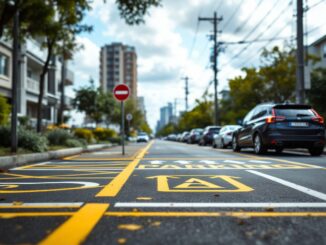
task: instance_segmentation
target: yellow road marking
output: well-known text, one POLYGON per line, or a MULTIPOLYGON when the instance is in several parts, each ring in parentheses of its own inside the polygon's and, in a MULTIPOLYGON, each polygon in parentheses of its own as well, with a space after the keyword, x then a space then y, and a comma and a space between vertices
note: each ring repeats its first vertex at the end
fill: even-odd
POLYGON ((71 216, 75 214, 75 212, 20 212, 16 213, 8 212, 1 212, 0 214, 0 218, 5 219, 17 218, 24 217, 48 217, 65 216, 71 216))
POLYGON ((263 159, 270 160, 271 160, 283 162, 293 164, 304 166, 305 167, 314 168, 318 167, 317 168, 319 167, 316 165, 307 164, 294 161, 290 161, 281 159, 265 158, 263 159))
POLYGON ((142 159, 147 152, 148 150, 154 142, 155 141, 152 141, 143 149, 139 153, 135 159, 123 170, 108 184, 95 196, 98 197, 113 197, 117 195, 128 179, 138 164, 142 159))
POLYGON ((44 245, 55 244, 53 245, 62 244, 71 244, 69 245, 77 244, 81 244, 92 230, 101 218, 109 206, 109 204, 100 204, 90 203, 92 204, 87 204, 74 214, 71 218, 58 228, 46 238, 40 244, 44 245))
MULTIPOLYGON (((77 190, 88 189, 104 187, 101 185, 98 186, 88 186, 74 187, 64 188, 46 189, 42 190, 38 189, 34 190, 0 190, 0 193, 4 194, 8 194, 25 193, 38 193, 49 192, 64 191, 77 190)), ((19 186, 17 185, 16 185, 10 188, 15 188, 19 186)))
POLYGON ((64 160, 70 160, 75 158, 81 155, 82 154, 75 154, 77 155, 73 155, 68 157, 61 158, 64 160))

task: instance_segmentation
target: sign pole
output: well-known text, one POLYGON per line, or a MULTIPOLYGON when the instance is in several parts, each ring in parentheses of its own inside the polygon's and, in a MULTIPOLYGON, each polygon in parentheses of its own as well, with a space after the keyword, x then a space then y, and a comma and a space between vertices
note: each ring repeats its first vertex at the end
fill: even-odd
POLYGON ((122 130, 121 134, 122 140, 121 138, 122 150, 122 155, 125 155, 125 128, 124 113, 125 115, 124 110, 124 103, 125 102, 121 101, 121 130, 122 130))

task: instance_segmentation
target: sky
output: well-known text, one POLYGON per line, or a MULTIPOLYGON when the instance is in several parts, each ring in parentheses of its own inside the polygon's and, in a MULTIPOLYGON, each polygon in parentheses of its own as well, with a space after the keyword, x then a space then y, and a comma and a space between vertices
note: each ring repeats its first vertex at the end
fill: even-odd
MULTIPOLYGON (((209 22, 199 22, 198 17, 212 17, 215 10, 218 16, 224 19, 218 23, 218 41, 225 42, 218 58, 219 71, 218 76, 219 83, 218 90, 228 89, 228 80, 242 74, 241 68, 245 66, 259 66, 259 55, 263 48, 270 48, 276 45, 284 47, 295 43, 296 27, 296 1, 280 0, 162 0, 162 6, 155 8, 151 8, 145 18, 145 24, 137 26, 128 26, 120 16, 114 0, 92 0, 92 9, 85 18, 86 23, 92 25, 94 29, 92 33, 82 34, 76 39, 84 47, 74 55, 74 59, 71 63, 75 76, 75 82, 73 87, 69 89, 68 94, 73 97, 73 90, 88 84, 91 76, 99 86, 99 59, 100 47, 113 42, 121 42, 135 47, 138 58, 138 96, 144 96, 147 113, 147 119, 152 129, 155 129, 156 123, 159 118, 159 109, 169 102, 176 103, 176 112, 185 110, 185 83, 182 77, 189 76, 189 108, 194 108, 196 99, 200 99, 207 88, 209 92, 213 93, 213 86, 209 86, 214 74, 210 66, 209 58, 213 42, 208 40, 214 26, 209 22), (226 44, 231 42, 248 41, 259 40, 259 42, 248 44, 226 44), (278 39, 273 41, 269 39, 278 39)), ((305 44, 309 44, 326 34, 326 19, 322 17, 326 12, 326 0, 303 0, 306 9, 304 27, 306 33, 305 44)), ((84 115, 80 113, 72 112, 73 124, 80 124, 84 115)))

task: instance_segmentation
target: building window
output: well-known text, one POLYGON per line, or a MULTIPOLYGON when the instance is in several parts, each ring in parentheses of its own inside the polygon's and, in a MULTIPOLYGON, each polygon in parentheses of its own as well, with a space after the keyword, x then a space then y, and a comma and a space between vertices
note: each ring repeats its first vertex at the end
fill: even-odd
POLYGON ((8 77, 9 75, 9 57, 5 55, 0 53, 0 74, 8 77))

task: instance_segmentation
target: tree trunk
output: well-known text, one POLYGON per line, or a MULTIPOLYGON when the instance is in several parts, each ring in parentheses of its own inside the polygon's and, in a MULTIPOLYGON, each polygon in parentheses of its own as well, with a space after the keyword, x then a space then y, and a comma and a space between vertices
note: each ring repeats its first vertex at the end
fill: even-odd
POLYGON ((42 103, 44 95, 44 89, 45 77, 48 71, 49 65, 51 59, 54 42, 54 41, 47 40, 47 46, 48 52, 46 60, 43 67, 42 72, 40 75, 39 87, 40 89, 38 98, 37 115, 37 132, 41 132, 42 130, 42 111, 43 107, 42 103))

